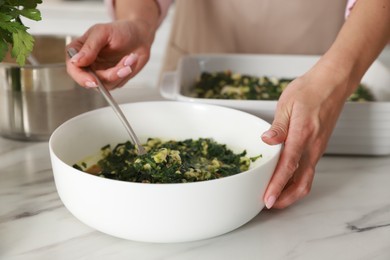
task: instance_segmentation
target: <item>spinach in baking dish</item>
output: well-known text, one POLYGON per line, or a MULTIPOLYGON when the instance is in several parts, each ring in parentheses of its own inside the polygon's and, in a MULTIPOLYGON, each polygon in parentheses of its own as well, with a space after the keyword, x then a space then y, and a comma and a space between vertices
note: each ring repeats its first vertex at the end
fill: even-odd
POLYGON ((181 141, 174 141, 172 140, 164 142, 157 138, 151 138, 143 145, 148 153, 142 155, 138 155, 137 151, 132 143, 128 141, 117 145, 112 149, 109 144, 101 148, 102 158, 96 164, 89 167, 84 163, 74 164, 73 167, 92 174, 111 179, 133 182, 150 183, 182 183, 209 180, 233 175, 248 170, 251 163, 263 156, 251 157, 246 157, 246 151, 236 154, 224 145, 220 144, 209 138, 189 139, 181 141))
MULTIPOLYGON (((229 70, 225 71, 215 72, 203 72, 195 83, 191 91, 193 96, 199 98, 222 99, 253 100, 278 100, 283 91, 293 79, 291 78, 280 78, 263 76, 259 77, 237 73, 233 73, 229 70)), ((367 87, 363 84, 360 84, 356 90, 348 99, 348 101, 375 101, 373 95, 367 87)))

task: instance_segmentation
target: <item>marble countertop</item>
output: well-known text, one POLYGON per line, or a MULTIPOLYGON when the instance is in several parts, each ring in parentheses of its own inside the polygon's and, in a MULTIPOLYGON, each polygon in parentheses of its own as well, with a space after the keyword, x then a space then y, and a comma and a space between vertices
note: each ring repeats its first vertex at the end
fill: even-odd
POLYGON ((352 259, 390 259, 390 156, 380 157, 363 157, 325 156, 320 160, 311 193, 307 198, 284 210, 263 210, 252 221, 230 233, 210 239, 193 242, 173 244, 158 244, 134 242, 113 237, 99 232, 86 226, 73 216, 63 205, 57 194, 52 173, 47 142, 21 142, 0 138, 0 259, 8 260, 19 259, 138 259, 194 260, 203 259, 300 259, 352 259))
MULTIPOLYGON (((214 260, 223 259, 300 259, 386 260, 390 258, 390 156, 373 157, 325 156, 320 160, 310 195, 287 209, 281 210, 263 210, 252 221, 232 232, 215 238, 187 243, 169 244, 142 243, 120 239, 99 232, 86 226, 73 216, 63 205, 57 194, 52 173, 47 142, 24 142, 0 138, 0 259, 8 260, 83 259, 158 259, 171 260, 210 259, 214 260)), ((71 1, 47 0, 42 7, 45 22, 30 25, 33 32, 40 33, 80 33, 93 23, 108 21, 102 3, 97 1, 71 1), (74 17, 83 21, 77 23, 74 17), (82 13, 88 9, 89 13, 82 13)), ((124 88, 129 95, 116 94, 124 102, 161 99, 155 86, 166 40, 169 30, 169 15, 168 22, 163 25, 158 34, 149 67, 137 78, 124 88)), ((390 68, 390 51, 388 47, 380 57, 390 68)))

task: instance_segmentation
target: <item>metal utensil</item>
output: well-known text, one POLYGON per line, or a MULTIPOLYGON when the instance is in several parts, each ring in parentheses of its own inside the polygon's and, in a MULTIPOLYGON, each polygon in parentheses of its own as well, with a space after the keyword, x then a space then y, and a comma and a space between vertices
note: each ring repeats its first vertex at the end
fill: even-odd
MULTIPOLYGON (((99 91, 109 104, 121 121, 125 127, 131 139, 138 150, 138 154, 141 155, 146 153, 146 152, 144 148, 140 142, 137 136, 131 127, 127 119, 120 108, 118 104, 114 99, 110 93, 104 86, 94 71, 89 67, 85 67, 85 70, 93 76, 96 80, 98 84, 98 89, 99 91)), ((73 48, 69 48, 68 50, 67 48, 67 53, 70 58, 77 54, 77 51, 73 48)))

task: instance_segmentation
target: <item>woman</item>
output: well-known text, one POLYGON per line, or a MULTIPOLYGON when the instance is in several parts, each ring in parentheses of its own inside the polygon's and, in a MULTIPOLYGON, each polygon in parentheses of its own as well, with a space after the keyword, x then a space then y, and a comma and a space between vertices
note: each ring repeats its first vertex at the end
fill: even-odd
MULTIPOLYGON (((187 54, 214 52, 300 54, 323 54, 318 62, 308 71, 290 83, 279 99, 273 123, 270 129, 261 135, 262 140, 271 145, 284 143, 284 148, 275 171, 264 196, 264 201, 267 208, 285 208, 308 194, 313 181, 316 165, 323 153, 345 101, 355 89, 366 71, 383 49, 390 37, 390 0, 358 0, 345 22, 344 15, 347 0, 297 0, 293 1, 271 0, 245 0, 241 1, 229 0, 222 1, 212 0, 176 0, 175 5, 175 17, 163 70, 174 69, 180 57, 187 54)), ((68 73, 81 85, 87 87, 95 87, 96 83, 92 77, 83 71, 83 66, 92 66, 97 72, 101 80, 111 89, 121 86, 140 71, 149 59, 150 51, 156 31, 171 1, 163 0, 116 0, 115 5, 116 22, 92 26, 86 33, 67 46, 79 49, 79 54, 67 62, 68 73)))

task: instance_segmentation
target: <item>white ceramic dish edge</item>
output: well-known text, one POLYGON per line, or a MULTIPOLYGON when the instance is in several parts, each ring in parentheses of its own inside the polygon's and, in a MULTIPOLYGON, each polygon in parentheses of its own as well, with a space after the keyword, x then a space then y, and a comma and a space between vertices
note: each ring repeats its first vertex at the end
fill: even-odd
MULTIPOLYGON (((318 61, 321 56, 303 55, 253 55, 249 54, 205 55, 200 54, 187 56, 181 60, 177 71, 165 73, 159 87, 161 95, 166 99, 220 105, 237 109, 259 116, 267 121, 272 123, 277 101, 255 101, 203 99, 190 97, 187 90, 197 77, 201 71, 217 71, 229 69, 233 71, 255 75, 263 75, 279 77, 295 77, 303 73, 318 61)), ((376 155, 385 155, 390 154, 390 105, 390 70, 376 60, 372 65, 361 81, 367 84, 380 101, 363 103, 347 102, 342 112, 331 137, 325 153, 329 154, 376 155)))

